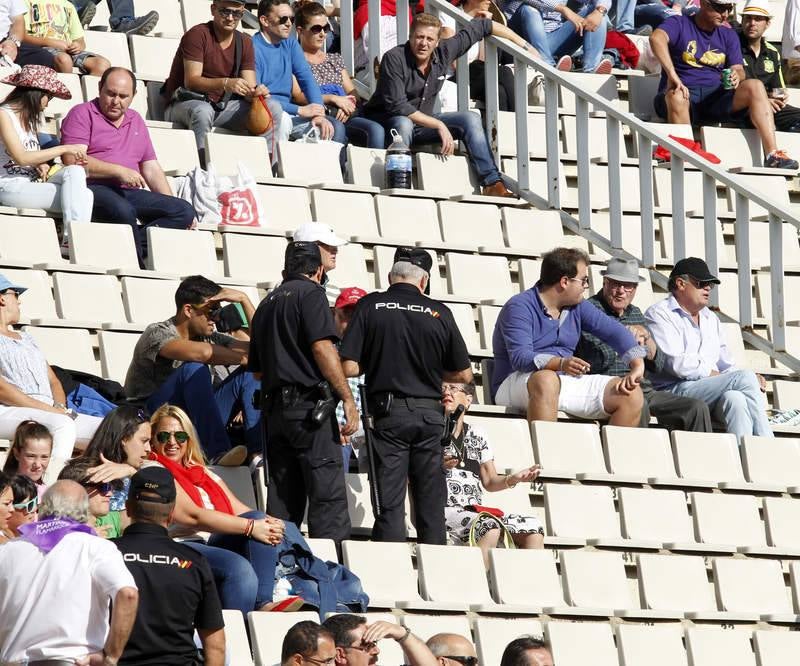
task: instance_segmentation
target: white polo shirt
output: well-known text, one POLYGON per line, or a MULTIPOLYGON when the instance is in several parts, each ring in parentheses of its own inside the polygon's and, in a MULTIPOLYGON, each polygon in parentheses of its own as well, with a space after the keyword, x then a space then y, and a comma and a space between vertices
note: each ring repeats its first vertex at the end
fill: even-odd
POLYGON ((124 587, 136 588, 134 580, 115 545, 105 539, 85 533, 74 532, 67 535, 47 554, 29 542, 17 539, 0 546, 0 664, 37 660, 77 658, 103 649, 109 627, 109 601, 124 587))
POLYGON ((0 0, 0 40, 4 39, 8 36, 13 19, 18 16, 25 14, 28 10, 25 0, 0 0))

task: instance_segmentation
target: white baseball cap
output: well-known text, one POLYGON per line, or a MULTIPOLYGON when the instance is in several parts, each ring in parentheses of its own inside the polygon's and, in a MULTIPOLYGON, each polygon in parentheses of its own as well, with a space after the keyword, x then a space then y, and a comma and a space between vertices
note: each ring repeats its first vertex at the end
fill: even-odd
POLYGON ((334 231, 329 225, 318 222, 309 222, 301 225, 293 234, 293 241, 317 242, 332 246, 341 246, 347 244, 348 241, 337 236, 334 231))
POLYGON ((743 15, 751 15, 772 18, 773 14, 771 13, 768 0, 748 0, 744 8, 741 13, 743 15))

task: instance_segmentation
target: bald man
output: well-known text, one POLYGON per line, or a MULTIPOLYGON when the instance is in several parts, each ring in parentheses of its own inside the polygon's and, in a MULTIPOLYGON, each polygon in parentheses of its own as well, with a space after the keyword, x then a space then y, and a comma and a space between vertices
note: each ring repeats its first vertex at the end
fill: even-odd
POLYGON ((427 646, 436 658, 440 666, 478 666, 478 661, 475 649, 471 641, 461 635, 450 633, 441 633, 433 636, 427 641, 427 646))
POLYGON ((501 661, 500 666, 553 666, 553 660, 548 646, 543 640, 530 636, 523 636, 510 642, 507 646, 503 654, 501 661))

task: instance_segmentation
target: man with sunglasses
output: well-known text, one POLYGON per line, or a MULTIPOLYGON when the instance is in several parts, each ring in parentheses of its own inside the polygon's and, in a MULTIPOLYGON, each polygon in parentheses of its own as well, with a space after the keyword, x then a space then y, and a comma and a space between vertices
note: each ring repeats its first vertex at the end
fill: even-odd
POLYGON ((334 118, 327 118, 321 92, 297 39, 291 34, 294 21, 294 13, 288 0, 260 0, 258 7, 258 17, 261 31, 254 37, 257 81, 269 88, 273 99, 279 103, 286 115, 281 125, 281 139, 300 138, 313 127, 317 129, 321 138, 326 140, 330 139, 342 144, 346 143, 346 136, 343 124, 334 118), (293 77, 296 81, 308 103, 303 105, 295 104, 292 100, 293 77))
POLYGON ((427 646, 436 658, 437 663, 441 666, 455 666, 459 664, 462 666, 479 666, 479 664, 474 645, 466 638, 458 634, 446 633, 439 633, 429 638, 427 642, 427 646))
POLYGON ((245 0, 214 0, 211 6, 212 21, 189 28, 182 38, 173 60, 169 76, 161 91, 168 105, 165 111, 165 118, 189 128, 194 132, 201 163, 205 165, 205 135, 215 126, 243 134, 247 134, 247 119, 253 97, 264 97, 274 123, 262 135, 267 142, 269 153, 274 153, 275 129, 280 120, 281 106, 269 97, 270 91, 263 85, 257 84, 255 55, 251 38, 237 29, 244 13, 245 0))
POLYGON ((499 314, 492 338, 494 357, 491 391, 497 403, 526 413, 528 420, 556 421, 559 410, 578 417, 593 419, 608 419, 610 424, 633 427, 640 423, 643 397, 639 384, 643 375, 645 350, 628 329, 584 300, 583 295, 589 284, 589 256, 578 248, 557 248, 543 255, 539 281, 531 288, 510 298, 499 314), (620 377, 590 373, 591 365, 574 354, 584 329, 604 341, 617 353, 628 371, 620 377))
MULTIPOLYGON (((602 288, 587 301, 628 328, 647 351, 645 358, 646 371, 657 372, 663 370, 665 358, 646 326, 643 312, 633 303, 639 283, 645 280, 639 274, 638 262, 613 257, 601 273, 603 280, 602 288)), ((667 391, 656 391, 646 376, 640 384, 644 397, 640 427, 648 427, 651 415, 656 417, 660 425, 673 429, 700 432, 711 432, 711 420, 708 407, 702 400, 679 396, 667 391)), ((622 363, 614 349, 589 332, 583 331, 575 355, 590 364, 590 374, 624 376, 628 371, 627 365, 622 363)))
POLYGON ((645 314, 647 326, 665 357, 664 370, 651 378, 656 389, 669 391, 680 396, 697 398, 707 403, 714 417, 725 423, 728 432, 737 435, 773 436, 767 416, 764 393, 766 386, 764 378, 750 370, 736 369, 730 349, 726 345, 718 317, 708 307, 711 289, 721 281, 710 272, 706 262, 694 256, 677 261, 669 277, 668 288, 671 295, 648 308, 645 314))
POLYGON ((681 14, 667 18, 651 35, 650 42, 654 54, 663 68, 658 93, 654 100, 655 111, 671 123, 700 125, 749 120, 758 131, 765 154, 764 167, 797 170, 798 163, 777 147, 772 107, 763 84, 757 79, 746 79, 741 48, 737 34, 724 24, 735 9, 735 0, 701 0, 700 11, 691 16, 681 14), (730 86, 726 87, 722 81, 724 70, 730 74, 730 86))

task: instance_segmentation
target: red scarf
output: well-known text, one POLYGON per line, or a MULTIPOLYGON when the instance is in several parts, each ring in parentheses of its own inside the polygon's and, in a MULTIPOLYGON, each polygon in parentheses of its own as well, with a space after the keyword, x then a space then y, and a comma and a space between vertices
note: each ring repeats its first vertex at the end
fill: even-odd
POLYGON ((233 508, 227 496, 222 488, 207 472, 204 466, 198 465, 187 467, 177 463, 159 454, 153 452, 151 455, 152 459, 156 460, 172 473, 178 483, 181 487, 198 507, 205 508, 198 487, 205 491, 214 507, 218 511, 233 515, 233 508))

